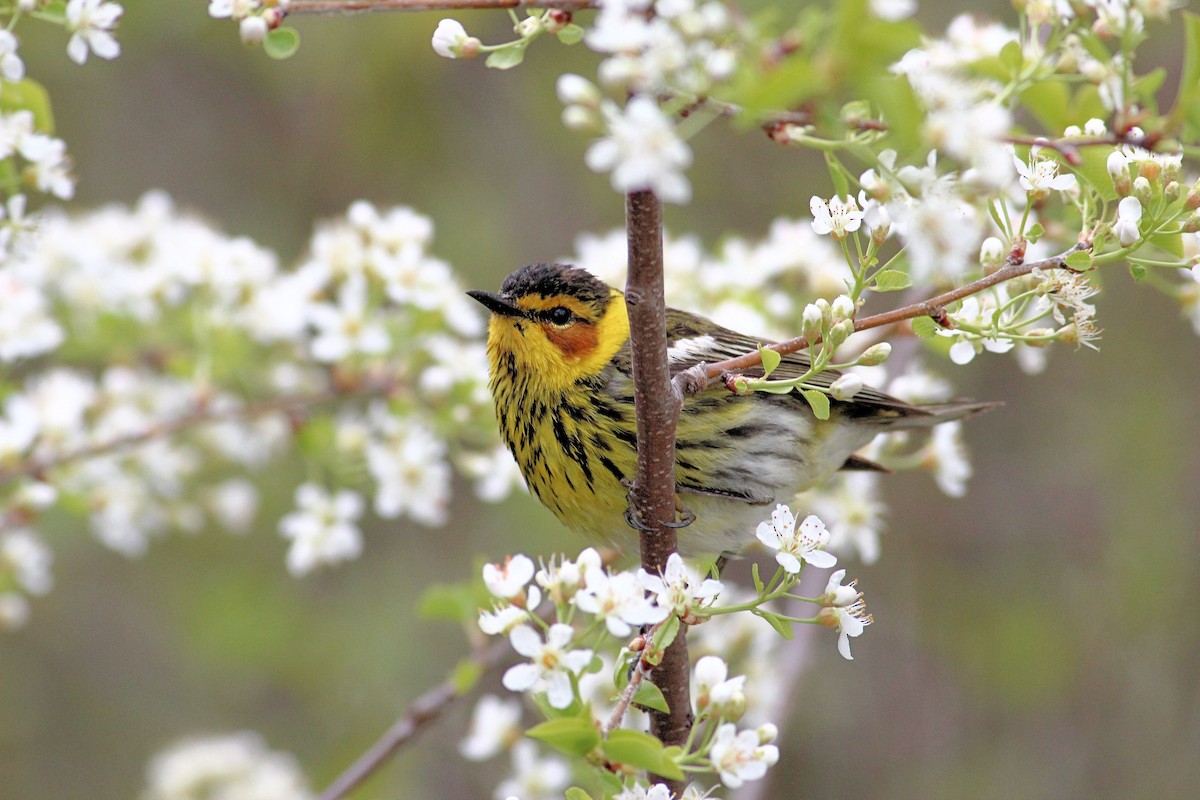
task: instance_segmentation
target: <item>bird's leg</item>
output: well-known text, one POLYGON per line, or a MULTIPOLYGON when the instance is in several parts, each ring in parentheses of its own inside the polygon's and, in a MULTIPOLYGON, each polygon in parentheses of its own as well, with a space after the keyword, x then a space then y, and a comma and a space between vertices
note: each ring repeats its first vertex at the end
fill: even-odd
POLYGON ((680 519, 676 522, 665 523, 666 528, 681 529, 690 525, 695 521, 696 517, 695 513, 683 505, 680 495, 676 494, 675 501, 675 510, 680 519))

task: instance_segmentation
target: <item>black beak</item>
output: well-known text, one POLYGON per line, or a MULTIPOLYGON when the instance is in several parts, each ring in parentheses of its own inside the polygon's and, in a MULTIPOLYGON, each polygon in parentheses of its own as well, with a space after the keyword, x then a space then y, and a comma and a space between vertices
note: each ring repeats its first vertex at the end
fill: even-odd
POLYGON ((465 293, 482 304, 486 308, 494 314, 511 317, 526 317, 525 311, 514 304, 507 296, 479 290, 470 290, 465 293))

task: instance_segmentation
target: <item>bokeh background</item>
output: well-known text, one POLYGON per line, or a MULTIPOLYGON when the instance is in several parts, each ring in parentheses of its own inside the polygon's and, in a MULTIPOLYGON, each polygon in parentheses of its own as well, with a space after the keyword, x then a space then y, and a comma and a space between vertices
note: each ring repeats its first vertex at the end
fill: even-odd
MULTIPOLYGON (((1099 352, 1058 350, 1043 376, 1026 377, 1006 358, 982 356, 965 369, 944 365, 964 396, 1003 400, 1006 407, 967 426, 976 471, 966 499, 949 500, 923 475, 896 475, 884 481, 892 512, 879 563, 855 569, 877 620, 844 663, 827 635, 791 655, 805 660, 779 766, 763 798, 1108 798, 1197 796, 1200 779, 1200 403, 1200 340, 1170 301, 1112 269, 1098 307, 1105 334, 1099 352)), ((66 59, 61 30, 24 25, 22 55, 52 93, 59 130, 75 156, 80 209, 165 189, 184 207, 292 257, 300 256, 315 219, 341 213, 354 198, 413 206, 438 224, 434 253, 452 262, 468 284, 491 288, 515 265, 567 255, 580 232, 609 230, 623 221, 622 199, 581 164, 586 141, 560 127, 553 79, 563 69, 592 72, 595 60, 584 48, 537 43, 523 68, 504 73, 435 57, 429 46, 436 13, 296 19, 304 43, 297 57, 279 64, 240 46, 234 25, 208 19, 205 0, 128 0, 119 33, 123 57, 78 68, 66 59)), ((142 560, 127 560, 92 542, 81 527, 51 532, 57 584, 24 630, 0 640, 0 797, 10 800, 137 797, 151 754, 184 735, 252 729, 299 758, 315 786, 323 786, 464 653, 460 631, 416 618, 413 606, 429 584, 475 576, 479 558, 580 548, 549 514, 524 495, 481 511, 465 491, 449 525, 435 530, 406 522, 371 525, 362 559, 299 581, 283 568, 284 542, 266 522, 247 538, 213 532, 164 538, 142 560)), ((804 216, 810 194, 830 192, 817 158, 717 124, 696 140, 695 201, 666 211, 668 228, 715 243, 726 232, 760 236, 775 216, 804 216)), ((362 798, 490 798, 500 766, 459 763, 454 748, 465 727, 466 707, 454 708, 356 795, 362 798)), ((1011 20, 1008 3, 927 3, 919 14, 936 31, 960 8, 1011 20)), ((487 42, 507 36, 504 13, 463 12, 458 18, 487 42)), ((1160 26, 1146 60, 1177 64, 1183 34, 1160 26)), ((289 504, 293 474, 269 476, 265 520, 289 504)))

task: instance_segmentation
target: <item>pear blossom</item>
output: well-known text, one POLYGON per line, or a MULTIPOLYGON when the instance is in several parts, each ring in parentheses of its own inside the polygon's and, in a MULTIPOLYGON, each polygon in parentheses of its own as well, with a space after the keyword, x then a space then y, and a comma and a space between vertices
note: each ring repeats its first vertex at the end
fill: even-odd
POLYGON ((665 619, 669 609, 654 605, 646 596, 634 573, 624 572, 613 574, 599 568, 588 569, 583 587, 574 596, 575 605, 581 610, 603 618, 610 633, 618 637, 630 636, 634 627, 655 624, 665 619))
POLYGON ((746 679, 744 675, 728 679, 728 667, 725 661, 719 657, 710 655, 699 658, 694 669, 694 686, 692 694, 698 713, 708 712, 715 715, 735 719, 740 717, 746 706, 744 690, 746 679))
POLYGON ((551 626, 544 641, 534 629, 527 625, 517 625, 509 634, 511 645, 516 652, 529 658, 530 662, 513 665, 503 675, 502 684, 511 691, 522 692, 526 691, 545 692, 551 706, 558 709, 568 708, 575 698, 571 679, 592 661, 592 651, 588 649, 569 649, 575 630, 569 625, 558 623, 551 626))
POLYGON ((490 759, 520 739, 522 732, 520 727, 521 707, 519 702, 513 699, 503 699, 491 694, 485 694, 480 699, 473 712, 466 737, 459 742, 459 750, 463 757, 473 761, 480 761, 490 759))
POLYGON ((856 231, 861 227, 865 214, 859 208, 853 197, 849 196, 844 200, 836 196, 828 201, 814 195, 810 200, 810 210, 814 218, 811 224, 815 233, 822 235, 831 235, 836 239, 844 239, 848 233, 856 231))
POLYGON ((1118 205, 1118 218, 1113 227, 1113 231, 1122 247, 1129 247, 1140 239, 1139 223, 1142 217, 1143 211, 1141 203, 1136 197, 1129 196, 1122 199, 1118 205))
POLYGON ((966 482, 973 472, 962 440, 961 423, 951 422, 935 427, 926 451, 924 465, 934 471, 935 481, 944 493, 952 497, 962 497, 966 492, 966 482))
POLYGON ((1074 175, 1069 173, 1059 174, 1060 165, 1056 160, 1037 156, 1035 147, 1031 152, 1028 162, 1013 154, 1013 161, 1019 175, 1019 182, 1022 188, 1035 197, 1043 197, 1050 191, 1068 191, 1077 187, 1077 181, 1074 175))
POLYGON ((479 39, 469 36, 461 23, 452 19, 443 19, 439 23, 433 35, 431 43, 435 53, 443 57, 452 59, 473 57, 478 53, 481 43, 479 39))
POLYGON ((830 536, 823 523, 814 515, 808 515, 798 527, 794 516, 786 505, 778 504, 768 520, 758 524, 756 537, 767 547, 777 551, 776 560, 787 572, 795 574, 800 571, 802 562, 821 568, 831 567, 836 564, 836 557, 824 550, 830 536))
POLYGON ((512 631, 514 627, 529 620, 529 611, 524 607, 513 605, 500 606, 492 611, 481 611, 478 620, 478 624, 482 632, 488 635, 506 634, 512 631))
POLYGON ((855 586, 856 580, 847 585, 842 584, 846 574, 846 569, 841 569, 831 573, 824 592, 821 596, 821 603, 827 607, 845 607, 850 605, 862 596, 855 586))
POLYGON ((503 599, 510 599, 520 594, 523 588, 533 579, 535 570, 533 561, 525 555, 519 554, 506 558, 503 564, 488 563, 483 566, 483 579, 485 586, 493 596, 503 599))
POLYGON ((283 517, 279 524, 280 533, 293 541, 287 556, 288 570, 297 577, 307 574, 320 565, 356 558, 361 553, 361 534, 356 524, 363 511, 363 498, 356 492, 344 490, 331 494, 316 484, 304 483, 296 491, 295 496, 298 510, 283 517))
POLYGON ((563 557, 552 560, 536 572, 534 579, 556 605, 562 605, 572 600, 583 585, 587 574, 594 570, 600 570, 602 561, 599 554, 593 547, 583 550, 574 562, 563 557))
POLYGON ((678 553, 671 553, 661 577, 649 573, 639 568, 638 579, 644 589, 654 595, 658 606, 682 617, 695 616, 703 613, 703 609, 711 605, 723 589, 723 585, 715 579, 707 578, 702 581, 690 573, 678 553))
POLYGON ((367 284, 363 275, 352 275, 345 280, 339 291, 337 305, 326 303, 317 304, 309 307, 309 319, 318 332, 312 343, 312 354, 315 359, 326 362, 337 362, 356 353, 381 354, 387 351, 391 343, 387 332, 381 324, 368 318, 367 284))
POLYGON ((227 735, 184 740, 157 754, 147 769, 147 786, 141 797, 145 800, 179 800, 195 798, 253 798, 257 800, 309 800, 314 797, 295 758, 289 753, 271 750, 260 735, 248 731, 227 735))
POLYGON ((873 618, 866 610, 866 603, 859 597, 848 605, 840 606, 829 606, 822 609, 818 616, 818 620, 824 625, 828 627, 836 628, 839 634, 837 646, 840 654, 847 660, 853 660, 851 653, 849 639, 860 636, 863 632, 866 626, 873 622, 873 618))
POLYGON ((69 0, 65 10, 67 29, 72 32, 67 48, 69 57, 78 64, 85 64, 89 50, 101 58, 108 60, 116 58, 120 53, 120 47, 110 30, 115 26, 124 9, 117 3, 104 0, 69 0))
POLYGON ((639 95, 631 99, 623 110, 611 102, 602 103, 601 110, 609 135, 592 144, 585 154, 585 164, 595 172, 611 172, 611 185, 621 193, 652 189, 663 202, 686 203, 691 197, 691 187, 682 171, 692 162, 692 151, 678 135, 672 122, 651 98, 639 95))
POLYGON ((499 784, 493 794, 494 800, 559 800, 570 783, 571 771, 566 761, 555 756, 540 758, 533 741, 518 741, 514 746, 512 752, 513 775, 499 784))
POLYGON ((779 753, 775 745, 761 743, 758 732, 754 730, 738 731, 733 723, 725 723, 719 727, 709 754, 709 759, 724 785, 735 790, 748 781, 762 779, 767 769, 778 761, 779 753))

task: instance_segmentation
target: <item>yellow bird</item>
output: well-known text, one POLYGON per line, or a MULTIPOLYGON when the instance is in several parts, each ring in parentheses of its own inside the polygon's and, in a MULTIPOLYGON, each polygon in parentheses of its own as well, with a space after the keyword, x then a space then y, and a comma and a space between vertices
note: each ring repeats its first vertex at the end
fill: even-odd
MULTIPOLYGON (((569 528, 595 543, 637 553, 637 533, 626 520, 628 486, 636 472, 636 431, 627 310, 623 294, 582 269, 552 263, 524 266, 505 278, 499 293, 473 290, 467 293, 491 312, 487 342, 491 388, 501 432, 533 494, 569 528)), ((713 555, 738 551, 755 539, 755 530, 775 502, 790 502, 796 493, 820 484, 840 468, 870 469, 875 465, 852 455, 880 433, 931 426, 995 407, 994 403, 959 402, 919 407, 866 387, 847 401, 832 400, 829 420, 819 420, 799 393, 737 395, 719 386, 686 399, 678 423, 676 451, 676 487, 683 505, 695 514, 693 522, 679 531, 679 549, 686 555, 713 555)), ((672 374, 702 362, 712 363, 747 353, 768 342, 724 328, 703 316, 668 308, 665 316, 672 374)), ((771 379, 798 378, 810 367, 807 355, 785 355, 771 379)), ((828 387, 839 373, 830 369, 811 379, 813 384, 828 387)), ((762 375, 761 368, 744 373, 751 378, 762 375)))

